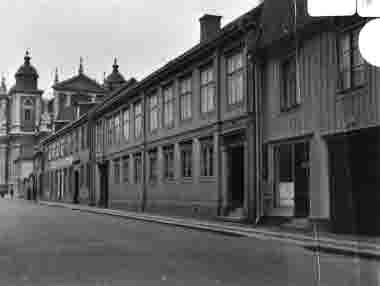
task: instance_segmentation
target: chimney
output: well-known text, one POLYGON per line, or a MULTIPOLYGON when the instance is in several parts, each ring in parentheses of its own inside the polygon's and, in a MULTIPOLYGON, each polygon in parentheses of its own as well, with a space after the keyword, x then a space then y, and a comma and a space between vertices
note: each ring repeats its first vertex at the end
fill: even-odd
POLYGON ((213 37, 220 31, 221 27, 221 16, 206 14, 199 19, 201 32, 200 39, 201 42, 206 41, 212 38, 213 37))

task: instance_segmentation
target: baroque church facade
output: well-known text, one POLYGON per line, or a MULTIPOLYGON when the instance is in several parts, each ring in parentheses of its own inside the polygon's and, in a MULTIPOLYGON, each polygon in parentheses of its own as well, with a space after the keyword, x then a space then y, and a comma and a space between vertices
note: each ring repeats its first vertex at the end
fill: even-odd
POLYGON ((38 88, 38 73, 36 69, 31 63, 31 58, 27 50, 24 59, 24 63, 20 66, 15 75, 15 84, 8 90, 3 76, 0 87, 0 195, 10 194, 16 197, 30 197, 28 191, 25 186, 33 171, 34 157, 38 143, 47 136, 55 133, 65 126, 78 119, 92 107, 101 101, 106 94, 112 90, 114 86, 125 79, 118 72, 116 58, 113 67, 113 72, 106 78, 102 84, 91 78, 84 73, 83 62, 81 57, 78 74, 59 82, 57 69, 52 87, 53 98, 43 98, 44 91, 38 88))
POLYGON ((36 69, 31 63, 31 58, 27 50, 24 59, 24 63, 20 66, 15 75, 15 79, 16 83, 8 90, 3 76, 0 89, 0 196, 9 193, 17 197, 20 193, 20 189, 23 181, 33 171, 33 160, 34 146, 39 142, 40 138, 49 134, 51 126, 51 117, 49 112, 48 101, 42 98, 43 91, 38 88, 38 74, 36 69))

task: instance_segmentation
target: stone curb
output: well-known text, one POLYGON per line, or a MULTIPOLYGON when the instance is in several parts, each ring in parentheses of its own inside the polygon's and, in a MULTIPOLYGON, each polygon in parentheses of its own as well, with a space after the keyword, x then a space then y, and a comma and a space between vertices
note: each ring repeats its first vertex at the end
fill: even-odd
POLYGON ((366 257, 380 258, 380 245, 373 243, 362 242, 349 240, 343 240, 325 237, 320 237, 317 239, 307 235, 297 234, 281 231, 274 231, 249 227, 227 225, 222 223, 207 222, 191 219, 174 218, 170 217, 155 215, 150 215, 126 211, 99 208, 86 206, 52 202, 40 201, 39 204, 54 207, 61 207, 91 213, 115 216, 120 217, 144 221, 164 224, 206 231, 217 233, 268 240, 268 239, 297 245, 317 251, 321 251, 332 252, 355 256, 356 255, 366 257))

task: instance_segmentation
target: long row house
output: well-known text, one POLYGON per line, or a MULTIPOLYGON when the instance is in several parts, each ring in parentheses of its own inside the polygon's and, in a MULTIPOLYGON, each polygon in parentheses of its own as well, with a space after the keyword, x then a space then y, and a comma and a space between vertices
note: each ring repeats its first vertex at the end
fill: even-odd
MULTIPOLYGON (((76 115, 57 128, 56 132, 42 141, 35 157, 35 189, 41 199, 82 203, 110 208, 197 217, 242 220, 254 223, 262 223, 273 220, 307 225, 316 221, 338 232, 380 234, 379 188, 380 145, 379 70, 365 62, 359 53, 358 38, 360 29, 368 20, 357 16, 345 17, 311 17, 307 15, 306 0, 289 1, 265 0, 262 4, 222 28, 220 16, 206 15, 200 19, 201 40, 197 45, 140 81, 134 79, 124 80, 115 61, 112 73, 101 87, 87 79, 83 94, 76 92, 78 98, 87 97, 87 108, 76 107, 72 110, 76 115)), ((56 84, 57 94, 62 97, 65 86, 69 90, 70 84, 77 88, 84 78, 56 84)), ((71 107, 68 98, 56 100, 71 107)))

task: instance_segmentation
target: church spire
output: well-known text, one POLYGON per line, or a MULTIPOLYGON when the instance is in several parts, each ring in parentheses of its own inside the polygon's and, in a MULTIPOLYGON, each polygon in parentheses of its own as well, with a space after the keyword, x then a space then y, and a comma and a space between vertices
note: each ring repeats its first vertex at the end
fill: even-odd
POLYGON ((79 73, 79 74, 83 74, 83 59, 81 56, 80 58, 79 73))
POLYGON ((1 81, 1 85, 0 89, 2 92, 6 92, 7 88, 6 87, 5 77, 3 73, 2 72, 1 81))
POLYGON ((58 72, 58 68, 56 68, 55 71, 54 82, 55 84, 59 82, 58 72))
POLYGON ((30 54, 28 49, 27 48, 24 58, 24 63, 26 64, 30 64, 30 58, 31 60, 30 54))
POLYGON ((113 69, 116 73, 118 70, 119 65, 117 63, 117 58, 115 56, 114 60, 113 69))

